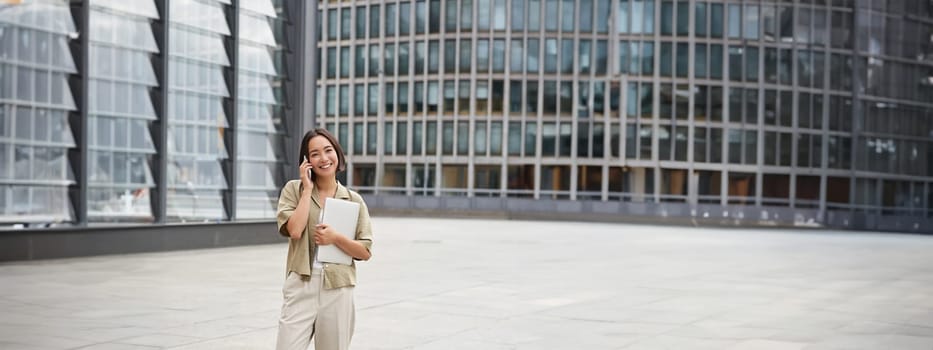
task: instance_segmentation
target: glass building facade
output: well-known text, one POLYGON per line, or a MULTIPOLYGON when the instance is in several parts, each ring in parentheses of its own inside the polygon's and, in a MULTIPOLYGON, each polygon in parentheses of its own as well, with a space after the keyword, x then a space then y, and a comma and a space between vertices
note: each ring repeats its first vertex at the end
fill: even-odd
POLYGON ((52 224, 79 225, 109 223, 253 220, 273 218, 279 189, 284 184, 286 112, 284 52, 289 49, 283 32, 288 23, 282 0, 98 0, 74 1, 37 0, 6 2, 0 6, 0 228, 52 224))
POLYGON ((375 207, 437 206, 456 210, 520 211, 529 206, 543 211, 598 212, 610 215, 674 216, 765 223, 803 223, 838 227, 929 231, 933 220, 933 2, 896 0, 697 1, 630 0, 415 0, 407 1, 323 1, 318 4, 316 121, 336 133, 350 156, 348 183, 371 196, 375 207))
POLYGON ((0 228, 55 224, 78 227, 99 224, 264 221, 273 219, 279 188, 296 173, 298 143, 304 130, 317 125, 333 130, 350 157, 342 181, 365 195, 373 210, 410 209, 496 212, 544 216, 662 217, 753 224, 802 224, 831 227, 933 232, 933 2, 901 0, 403 0, 379 1, 221 0, 33 0, 0 4, 0 228))

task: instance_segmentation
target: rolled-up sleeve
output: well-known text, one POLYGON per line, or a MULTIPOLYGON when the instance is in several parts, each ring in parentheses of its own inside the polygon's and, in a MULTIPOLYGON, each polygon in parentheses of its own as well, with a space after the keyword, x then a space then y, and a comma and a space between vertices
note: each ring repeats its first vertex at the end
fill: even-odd
POLYGON ((354 193, 354 198, 360 205, 357 229, 355 236, 355 240, 361 243, 371 254, 372 250, 373 237, 371 221, 367 206, 362 197, 354 193))
POLYGON ((280 195, 277 210, 277 220, 278 230, 280 234, 286 237, 290 237, 286 224, 294 212, 297 206, 297 192, 293 183, 289 181, 283 188, 280 195))

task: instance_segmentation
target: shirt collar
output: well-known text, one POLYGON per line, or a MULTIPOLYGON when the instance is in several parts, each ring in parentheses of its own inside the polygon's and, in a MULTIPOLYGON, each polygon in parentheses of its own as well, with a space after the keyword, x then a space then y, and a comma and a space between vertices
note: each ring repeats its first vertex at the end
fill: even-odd
MULTIPOLYGON (((337 182, 337 188, 335 192, 334 198, 345 200, 350 200, 349 190, 338 181, 337 182)), ((318 187, 314 186, 312 189, 312 202, 319 208, 323 208, 322 204, 318 201, 319 195, 318 187)))

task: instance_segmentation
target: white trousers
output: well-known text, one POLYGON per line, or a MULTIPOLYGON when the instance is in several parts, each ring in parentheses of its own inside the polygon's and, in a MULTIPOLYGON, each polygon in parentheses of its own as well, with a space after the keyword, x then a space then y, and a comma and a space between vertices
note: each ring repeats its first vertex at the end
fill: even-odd
POLYGON ((355 309, 353 301, 353 286, 328 290, 323 289, 323 276, 321 270, 314 269, 310 279, 302 278, 300 274, 293 272, 288 273, 283 288, 284 299, 279 322, 276 350, 306 350, 313 337, 315 350, 345 350, 349 348, 354 328, 355 309))

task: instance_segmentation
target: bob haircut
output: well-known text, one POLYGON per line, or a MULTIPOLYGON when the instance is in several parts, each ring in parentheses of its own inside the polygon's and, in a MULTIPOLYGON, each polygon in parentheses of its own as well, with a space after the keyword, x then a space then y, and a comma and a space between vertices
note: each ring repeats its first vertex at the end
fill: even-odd
POLYGON ((300 151, 298 162, 299 165, 309 154, 308 146, 309 142, 313 137, 322 136, 328 140, 334 148, 337 154, 338 160, 338 165, 337 172, 344 171, 346 168, 345 154, 336 138, 325 129, 321 128, 316 128, 305 133, 301 142, 300 151))

